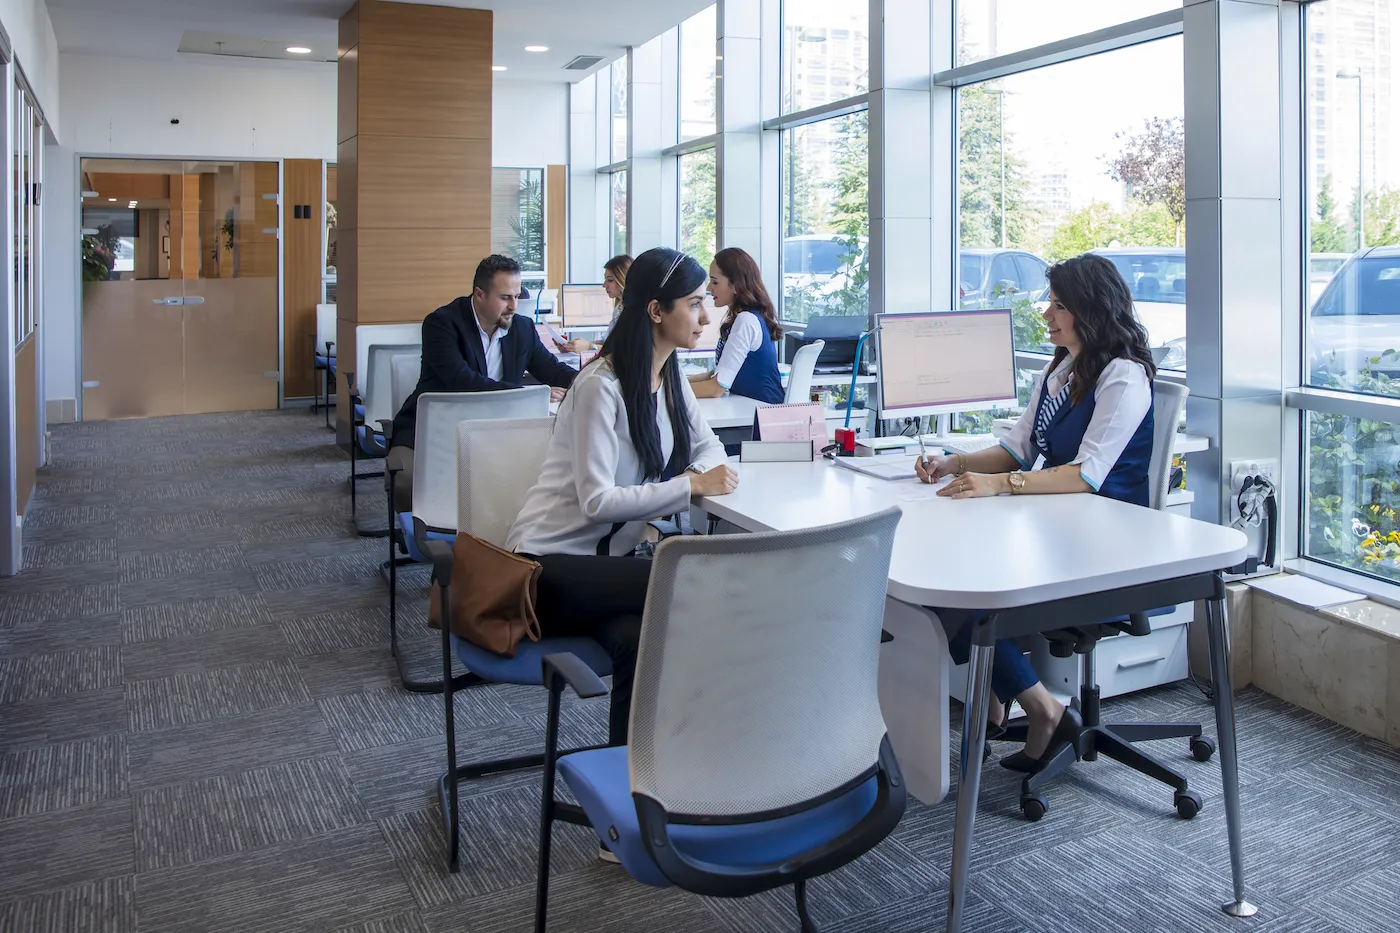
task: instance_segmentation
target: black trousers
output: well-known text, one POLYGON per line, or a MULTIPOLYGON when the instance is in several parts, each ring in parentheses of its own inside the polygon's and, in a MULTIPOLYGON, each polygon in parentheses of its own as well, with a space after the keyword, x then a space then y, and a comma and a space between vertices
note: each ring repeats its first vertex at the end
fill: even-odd
POLYGON ((614 668, 610 700, 609 745, 625 745, 627 739, 641 621, 652 563, 648 560, 626 557, 567 555, 548 555, 534 557, 543 566, 538 586, 536 609, 543 636, 585 636, 595 638, 609 654, 614 668))

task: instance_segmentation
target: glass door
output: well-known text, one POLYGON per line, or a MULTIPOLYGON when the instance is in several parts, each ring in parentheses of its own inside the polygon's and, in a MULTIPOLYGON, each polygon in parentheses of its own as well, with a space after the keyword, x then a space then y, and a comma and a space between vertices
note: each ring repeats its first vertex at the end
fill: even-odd
POLYGON ((82 163, 83 382, 84 419, 111 419, 275 408, 278 403, 278 165, 274 162, 216 162, 84 159, 82 163))

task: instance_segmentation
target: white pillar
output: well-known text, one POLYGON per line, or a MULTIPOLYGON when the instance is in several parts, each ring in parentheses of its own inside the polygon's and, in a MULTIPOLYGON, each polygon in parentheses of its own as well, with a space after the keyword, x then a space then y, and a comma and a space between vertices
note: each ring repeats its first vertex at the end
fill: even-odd
MULTIPOLYGON (((604 245, 599 241, 599 187, 606 188, 606 177, 598 174, 598 141, 600 122, 597 106, 599 77, 608 75, 605 67, 601 72, 584 78, 570 87, 568 215, 567 219, 569 244, 567 278, 574 283, 598 281, 602 261, 597 256, 604 245)), ((606 223, 606 214, 600 221, 606 223)))
POLYGON ((739 247, 760 258, 764 248, 764 199, 776 197, 776 188, 763 183, 762 83, 764 74, 761 36, 766 4, 756 0, 719 0, 717 7, 717 115, 718 133, 717 160, 717 248, 739 247))
POLYGON ((628 85, 628 251, 635 256, 648 249, 669 244, 662 234, 662 191, 661 152, 663 145, 662 64, 662 36, 631 49, 628 85))

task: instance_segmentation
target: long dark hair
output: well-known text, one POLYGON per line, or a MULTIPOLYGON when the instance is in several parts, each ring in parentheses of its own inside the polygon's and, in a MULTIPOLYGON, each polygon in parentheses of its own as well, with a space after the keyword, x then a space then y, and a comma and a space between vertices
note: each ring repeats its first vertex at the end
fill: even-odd
POLYGON ((737 315, 743 311, 752 311, 758 313, 766 325, 772 339, 776 341, 782 338, 783 330, 778 320, 775 307, 764 286, 759 268, 754 259, 742 249, 731 247, 720 250, 714 257, 714 262, 735 291, 735 300, 726 311, 726 316, 720 330, 722 338, 727 339, 737 315))
MULTIPOLYGON (((1128 358, 1142 365, 1150 382, 1155 376, 1156 369, 1149 348, 1147 331, 1135 315, 1130 290, 1116 266, 1108 258, 1092 253, 1085 253, 1052 265, 1046 275, 1056 298, 1074 315, 1074 327, 1081 344, 1080 352, 1073 361, 1070 394, 1072 404, 1079 404, 1093 391, 1104 368, 1115 359, 1128 358)), ((1068 349, 1061 347, 1056 350, 1051 366, 1052 371, 1068 356, 1068 349)))
POLYGON ((647 480, 681 474, 691 463, 691 435, 689 417, 684 401, 683 376, 674 352, 664 363, 661 374, 673 436, 673 446, 669 461, 663 463, 660 438, 656 418, 656 399, 651 387, 654 343, 652 325, 647 309, 651 300, 658 300, 664 313, 670 313, 676 300, 692 295, 707 279, 707 274, 693 258, 668 248, 653 248, 636 257, 628 271, 620 313, 599 354, 609 360, 617 378, 629 422, 629 433, 647 480))

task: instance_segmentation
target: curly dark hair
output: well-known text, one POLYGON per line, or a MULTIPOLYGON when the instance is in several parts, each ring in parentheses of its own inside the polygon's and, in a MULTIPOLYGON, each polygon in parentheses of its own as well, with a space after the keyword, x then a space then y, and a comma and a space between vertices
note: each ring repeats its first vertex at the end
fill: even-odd
MULTIPOLYGON (((1085 253, 1052 265, 1046 274, 1054 296, 1074 317, 1074 327, 1082 348, 1072 363, 1071 402, 1078 405, 1093 391, 1104 368, 1114 359, 1128 358, 1142 365, 1150 382, 1155 376, 1156 368, 1149 348, 1147 331, 1135 314, 1130 290, 1114 263, 1099 254, 1085 253)), ((1053 371, 1068 355, 1068 349, 1059 347, 1050 366, 1053 371)))

